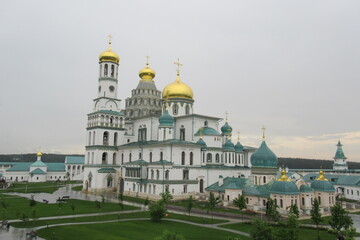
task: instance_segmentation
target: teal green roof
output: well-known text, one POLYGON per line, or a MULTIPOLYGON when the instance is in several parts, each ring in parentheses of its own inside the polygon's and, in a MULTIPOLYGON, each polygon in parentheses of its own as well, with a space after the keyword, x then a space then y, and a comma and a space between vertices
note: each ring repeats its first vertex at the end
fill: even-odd
POLYGON ((221 135, 218 131, 213 128, 209 127, 203 127, 199 129, 195 134, 195 136, 200 136, 202 134, 204 136, 221 136, 221 135))
POLYGON ((35 161, 35 162, 31 164, 31 167, 47 167, 47 165, 43 162, 40 160, 39 160, 35 161))
POLYGON ((144 160, 137 160, 130 162, 126 162, 125 165, 147 165, 145 164, 149 163, 144 160))
POLYGON ((301 185, 300 188, 300 192, 312 192, 313 191, 310 186, 306 185, 301 185))
POLYGON ((23 162, 19 163, 16 163, 18 164, 14 165, 5 171, 10 172, 21 172, 25 171, 28 172, 30 168, 31 162, 23 162))
POLYGON ((172 165, 173 163, 167 160, 161 160, 157 161, 149 163, 147 164, 158 165, 172 165))
POLYGON ((251 155, 251 163, 253 167, 277 167, 278 162, 278 158, 277 157, 268 147, 265 141, 262 141, 262 142, 260 146, 255 153, 251 155))
POLYGON ((221 128, 222 134, 231 134, 232 130, 232 128, 228 123, 227 121, 221 128))
POLYGON ((98 170, 98 173, 114 173, 117 171, 113 168, 102 168, 98 170))
MULTIPOLYGON (((121 112, 109 110, 100 110, 93 113, 99 113, 110 114, 114 115, 125 116, 125 114, 121 112)), ((93 114, 92 112, 91 114, 93 114)))
POLYGON ((339 141, 337 145, 337 147, 338 147, 334 157, 334 159, 347 159, 343 151, 341 142, 339 141))
POLYGON ((223 145, 223 149, 226 150, 231 151, 235 151, 234 145, 231 141, 230 139, 223 145))
POLYGON ((84 164, 85 160, 85 156, 66 156, 65 160, 65 164, 84 164))
MULTIPOLYGON (((207 191, 224 192, 225 192, 225 189, 243 189, 248 182, 249 180, 245 178, 226 177, 226 178, 223 179, 223 184, 219 186, 219 182, 217 182, 211 185, 206 188, 207 191)), ((219 177, 222 178, 222 176, 219 177)))
POLYGON ((205 142, 201 137, 197 142, 198 145, 199 143, 202 147, 202 149, 205 149, 207 146, 205 142))
POLYGON ((244 148, 242 144, 238 141, 234 148, 235 148, 235 151, 238 152, 243 152, 244 148))
POLYGON ((174 125, 174 118, 169 114, 167 110, 165 110, 161 116, 160 115, 159 120, 160 126, 169 126, 173 127, 174 125))
POLYGON ((316 180, 311 183, 311 188, 315 190, 315 191, 330 192, 334 192, 335 190, 333 184, 326 180, 316 180))
POLYGON ((65 172, 65 164, 63 163, 46 163, 48 167, 47 170, 49 172, 65 172))
POLYGON ((42 175, 46 174, 44 171, 39 168, 37 168, 31 172, 31 174, 38 175, 42 175))
POLYGON ((270 189, 273 183, 274 183, 273 181, 265 185, 251 185, 253 184, 246 186, 243 190, 243 194, 248 195, 262 197, 266 197, 267 199, 270 195, 270 189))
MULTIPOLYGON (((360 187, 360 176, 356 175, 350 175, 332 174, 326 174, 326 178, 333 184, 336 185, 345 186, 349 186, 360 187)), ((305 181, 310 183, 315 180, 318 176, 318 173, 308 173, 310 174, 306 174, 303 178, 305 181)))
POLYGON ((295 194, 299 194, 299 191, 295 183, 291 181, 275 181, 272 185, 270 189, 270 193, 275 194, 288 194, 286 195, 295 194))
MULTIPOLYGON (((29 172, 30 168, 31 167, 29 166, 34 167, 33 163, 29 162, 18 162, 10 168, 5 171, 12 172, 29 172)), ((65 164, 63 163, 46 163, 47 168, 47 172, 65 172, 65 164)), ((36 167, 42 167, 44 166, 34 166, 36 167)))

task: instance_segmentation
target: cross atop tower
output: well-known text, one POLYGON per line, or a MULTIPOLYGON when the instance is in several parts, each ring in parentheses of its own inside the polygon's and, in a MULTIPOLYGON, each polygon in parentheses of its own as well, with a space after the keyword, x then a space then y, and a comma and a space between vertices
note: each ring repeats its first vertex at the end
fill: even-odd
POLYGON ((263 129, 263 134, 262 139, 265 140, 265 131, 266 129, 264 125, 263 124, 262 131, 263 129))
POLYGON ((225 113, 225 121, 228 122, 228 114, 229 114, 227 110, 225 113))
POLYGON ((147 56, 146 57, 146 64, 148 67, 149 63, 149 58, 151 57, 147 56))
POLYGON ((108 42, 109 46, 109 50, 111 50, 112 39, 112 35, 110 34, 108 35, 109 41, 108 42))
POLYGON ((180 75, 180 66, 183 66, 183 64, 181 64, 179 58, 176 60, 178 61, 173 63, 176 65, 177 65, 177 69, 176 72, 177 70, 177 75, 180 75))
POLYGON ((238 133, 238 141, 240 141, 240 131, 236 132, 238 133))

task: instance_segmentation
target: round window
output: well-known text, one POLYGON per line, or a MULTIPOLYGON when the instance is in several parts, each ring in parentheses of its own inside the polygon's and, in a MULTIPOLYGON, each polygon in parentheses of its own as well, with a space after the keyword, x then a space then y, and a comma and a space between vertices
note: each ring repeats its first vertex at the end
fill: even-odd
POLYGON ((109 88, 110 92, 113 92, 115 89, 115 87, 111 85, 109 88))

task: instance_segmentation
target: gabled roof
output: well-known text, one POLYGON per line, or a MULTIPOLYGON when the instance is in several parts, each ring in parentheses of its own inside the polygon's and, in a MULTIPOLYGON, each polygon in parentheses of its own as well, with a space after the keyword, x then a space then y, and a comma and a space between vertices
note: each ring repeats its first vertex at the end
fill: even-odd
POLYGON ((225 192, 225 189, 243 189, 247 183, 249 179, 243 178, 227 177, 223 179, 223 184, 219 186, 219 182, 217 182, 211 185, 206 188, 207 191, 224 192, 225 192))
POLYGON ((84 164, 85 160, 85 156, 66 156, 65 160, 65 164, 84 164))
POLYGON ((30 168, 31 162, 23 162, 19 163, 16 163, 18 164, 14 165, 5 171, 10 172, 28 172, 30 168))
POLYGON ((35 162, 31 164, 31 167, 47 167, 47 164, 46 164, 40 160, 39 160, 35 161, 35 162))
POLYGON ((31 174, 38 175, 43 175, 47 173, 45 172, 39 168, 37 168, 31 172, 31 174))
POLYGON ((126 162, 125 165, 146 165, 149 163, 143 160, 136 160, 131 162, 126 162))

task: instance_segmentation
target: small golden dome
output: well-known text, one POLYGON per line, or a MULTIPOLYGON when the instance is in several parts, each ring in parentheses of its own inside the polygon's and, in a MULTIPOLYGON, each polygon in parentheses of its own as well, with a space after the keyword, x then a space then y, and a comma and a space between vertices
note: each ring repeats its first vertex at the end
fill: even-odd
POLYGON ((39 157, 41 157, 43 155, 42 152, 38 152, 37 155, 39 157))
POLYGON ((150 68, 148 63, 146 63, 146 67, 144 68, 139 71, 139 75, 143 82, 144 81, 153 81, 153 77, 154 78, 156 73, 155 72, 154 70, 150 68))
POLYGON ((162 96, 163 99, 174 98, 182 98, 189 99, 193 100, 193 92, 191 88, 180 80, 180 77, 178 73, 176 80, 172 83, 168 85, 163 89, 162 96))
POLYGON ((110 62, 119 63, 120 58, 119 57, 116 53, 112 51, 111 42, 111 34, 109 37, 109 45, 107 51, 102 52, 99 56, 99 61, 101 62, 105 61, 110 62))
POLYGON ((322 170, 320 170, 319 175, 319 177, 315 180, 328 181, 328 179, 326 179, 324 175, 324 171, 322 170))
POLYGON ((276 181, 292 181, 288 179, 286 175, 286 171, 283 169, 281 172, 281 177, 276 181))

